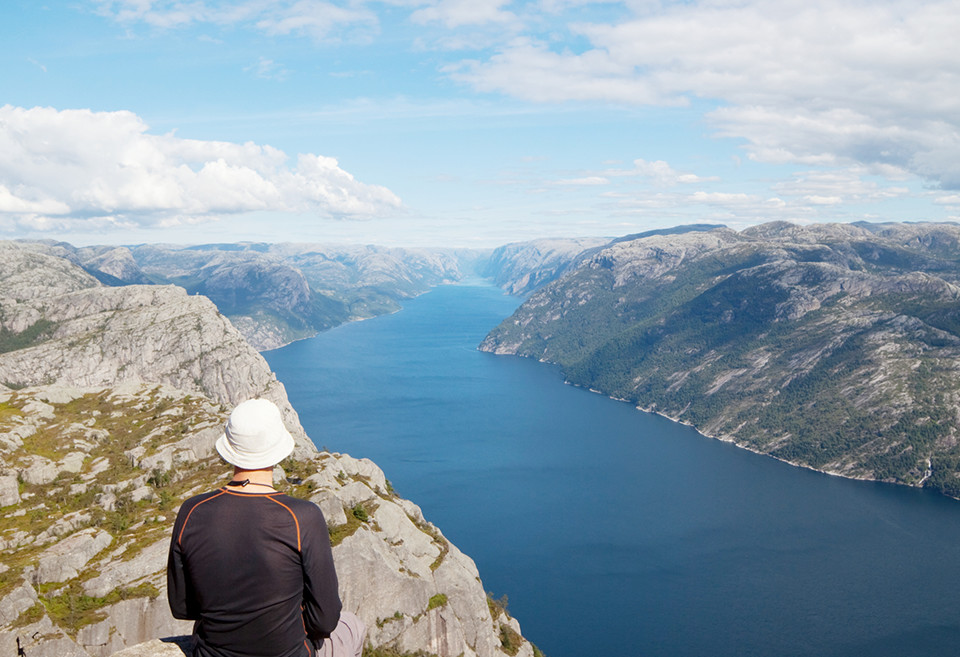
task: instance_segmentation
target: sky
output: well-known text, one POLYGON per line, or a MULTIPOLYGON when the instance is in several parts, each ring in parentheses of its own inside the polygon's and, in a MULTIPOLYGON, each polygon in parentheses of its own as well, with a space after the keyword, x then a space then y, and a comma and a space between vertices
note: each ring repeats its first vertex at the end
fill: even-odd
POLYGON ((533 0, 0 0, 0 239, 59 239, 78 245, 282 241, 428 246, 486 247, 543 237, 610 237, 689 223, 723 224, 737 230, 763 222, 960 221, 960 0, 533 0))

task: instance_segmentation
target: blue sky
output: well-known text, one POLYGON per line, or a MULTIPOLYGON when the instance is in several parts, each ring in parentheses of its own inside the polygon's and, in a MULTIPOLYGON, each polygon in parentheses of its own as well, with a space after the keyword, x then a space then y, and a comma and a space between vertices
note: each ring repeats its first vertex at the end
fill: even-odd
POLYGON ((0 8, 0 238, 54 238, 78 244, 263 240, 446 246, 491 246, 539 237, 612 236, 686 223, 721 223, 737 229, 765 221, 960 221, 960 2, 768 0, 543 0, 532 2, 501 0, 67 0, 60 2, 5 0, 0 8))

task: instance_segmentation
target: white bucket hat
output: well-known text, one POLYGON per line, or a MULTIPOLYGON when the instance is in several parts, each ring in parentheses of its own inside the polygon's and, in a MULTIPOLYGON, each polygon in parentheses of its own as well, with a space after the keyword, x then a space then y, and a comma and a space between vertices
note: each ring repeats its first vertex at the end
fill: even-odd
POLYGON ((231 414, 225 426, 225 433, 216 441, 216 448, 221 457, 229 463, 243 469, 254 470, 270 467, 280 462, 292 452, 294 447, 294 439, 284 425, 279 408, 271 401, 264 399, 251 399, 238 404, 231 414))

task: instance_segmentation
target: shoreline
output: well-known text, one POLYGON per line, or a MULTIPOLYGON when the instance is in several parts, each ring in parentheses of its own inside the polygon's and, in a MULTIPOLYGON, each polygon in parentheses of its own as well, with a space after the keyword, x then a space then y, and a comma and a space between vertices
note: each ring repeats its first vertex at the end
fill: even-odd
MULTIPOLYGON (((718 436, 707 434, 692 423, 651 408, 645 408, 638 403, 630 400, 613 396, 599 390, 579 385, 564 378, 564 384, 569 385, 596 394, 604 396, 614 401, 631 404, 636 411, 658 416, 680 425, 688 427, 704 438, 729 444, 754 454, 772 459, 781 463, 825 475, 855 481, 871 482, 879 484, 890 485, 918 490, 926 490, 922 484, 931 476, 928 457, 928 469, 924 477, 916 484, 912 484, 895 481, 886 481, 870 477, 849 475, 839 472, 817 468, 803 463, 799 463, 776 457, 769 453, 761 451, 748 444, 739 442, 732 436, 718 436)), ((951 496, 941 491, 929 491, 935 492, 948 499, 960 501, 960 498, 951 496)), ((537 361, 559 367, 558 365, 544 360, 537 361)), ((522 358, 526 357, 511 354, 522 358)))

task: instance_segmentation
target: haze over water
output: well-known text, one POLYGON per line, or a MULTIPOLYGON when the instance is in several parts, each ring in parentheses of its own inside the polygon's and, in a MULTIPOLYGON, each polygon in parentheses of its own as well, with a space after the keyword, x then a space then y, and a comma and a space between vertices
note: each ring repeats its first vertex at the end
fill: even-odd
POLYGON ((452 542, 476 561, 486 589, 508 597, 525 635, 550 657, 611 656, 809 656, 954 654, 960 642, 960 502, 908 488, 845 480, 795 468, 701 436, 692 429, 565 384, 558 369, 530 360, 479 353, 475 345, 521 302, 489 285, 445 286, 413 300, 400 313, 344 326, 264 355, 283 382, 307 432, 319 446, 375 460, 401 495, 415 501, 452 542))

